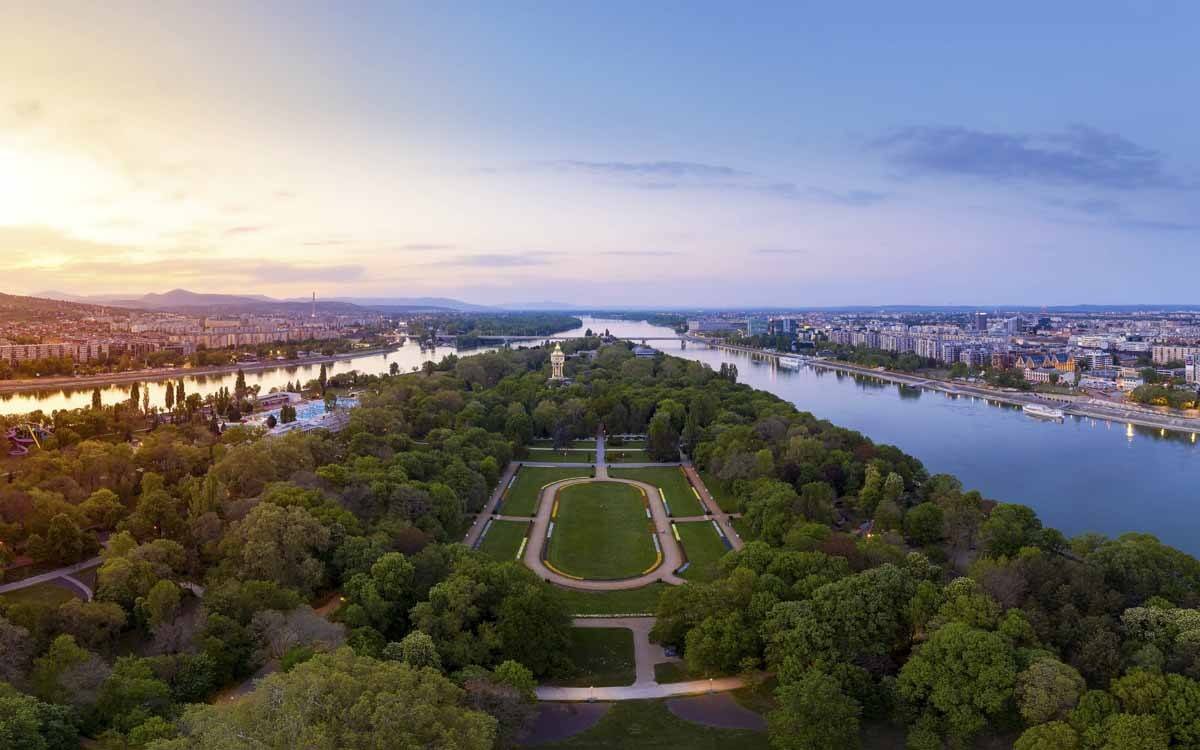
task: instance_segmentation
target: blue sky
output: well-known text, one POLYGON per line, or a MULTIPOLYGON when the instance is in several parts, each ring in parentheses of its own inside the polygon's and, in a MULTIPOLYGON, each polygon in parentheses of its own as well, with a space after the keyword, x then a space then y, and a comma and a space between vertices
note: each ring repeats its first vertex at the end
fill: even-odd
POLYGON ((514 3, 240 3, 79 5, 33 2, 0 30, 0 64, 16 75, 0 106, 0 235, 12 291, 160 291, 166 287, 279 294, 447 295, 483 302, 558 300, 600 305, 1062 304, 1080 302, 1194 302, 1191 279, 1200 271, 1200 66, 1196 49, 1200 7, 1186 3, 916 4, 514 3))

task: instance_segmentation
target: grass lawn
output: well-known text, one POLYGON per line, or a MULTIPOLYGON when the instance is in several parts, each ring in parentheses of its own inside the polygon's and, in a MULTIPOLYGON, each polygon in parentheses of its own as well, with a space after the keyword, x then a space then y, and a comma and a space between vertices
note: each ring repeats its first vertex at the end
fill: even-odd
POLYGON ((609 463, 652 463, 654 461, 645 450, 638 449, 634 450, 610 449, 606 448, 606 461, 609 463))
POLYGON ((638 480, 654 485, 662 489, 673 516, 696 516, 705 514, 703 509, 681 469, 677 467, 654 467, 650 468, 626 469, 612 469, 609 474, 615 478, 638 480))
POLYGON ((523 461, 542 463, 595 463, 596 454, 594 450, 565 450, 561 451, 547 450, 531 450, 523 461))
MULTIPOLYGON (((594 448, 596 444, 595 439, 578 439, 569 441, 566 447, 579 449, 594 448)), ((553 440, 548 439, 535 439, 532 447, 548 448, 553 446, 553 440)))
POLYGON ((636 439, 634 440, 625 440, 618 443, 618 442, 611 440, 606 441, 606 447, 615 450, 624 448, 627 449, 644 449, 646 446, 646 439, 636 439))
POLYGON ((665 701, 617 701, 600 722, 587 731, 567 740, 538 746, 550 750, 610 750, 615 747, 624 750, 722 750, 766 750, 770 747, 766 734, 744 730, 727 730, 701 726, 678 718, 667 709, 665 701))
POLYGON ((76 597, 70 589, 47 582, 39 584, 26 588, 0 595, 0 599, 9 604, 27 603, 32 604, 45 604, 56 608, 60 605, 76 597))
POLYGON ((665 684, 670 684, 690 681, 704 678, 689 673, 685 663, 681 662, 662 662, 654 665, 656 683, 665 684))
POLYGON ((548 483, 570 478, 586 478, 589 474, 588 469, 570 468, 556 468, 522 467, 517 474, 517 479, 500 505, 498 512, 503 515, 530 516, 535 514, 541 488, 548 483))
POLYGON ((548 562, 560 571, 587 579, 602 580, 629 578, 640 575, 655 564, 656 554, 641 492, 631 486, 613 482, 599 482, 568 486, 558 493, 559 506, 547 554, 548 562))
POLYGON ((575 674, 568 679, 552 681, 554 685, 581 687, 598 686, 619 686, 632 685, 636 678, 633 638, 632 632, 625 628, 572 628, 570 632, 571 643, 569 649, 569 655, 576 668, 575 674))
POLYGON ((489 555, 498 561, 505 562, 514 560, 529 527, 528 522, 494 520, 479 546, 479 550, 489 555))
POLYGON ((626 615, 653 614, 656 610, 659 596, 669 585, 661 583, 654 583, 640 588, 614 591, 593 592, 574 589, 561 589, 567 602, 569 610, 574 616, 589 615, 626 615))
POLYGON ((708 471, 700 471, 700 476, 709 492, 722 511, 728 513, 739 512, 738 502, 727 487, 708 471))
POLYGON ((743 541, 748 542, 753 540, 753 535, 749 529, 749 525, 744 517, 730 519, 731 524, 743 541))
POLYGON ((690 565, 680 576, 690 581, 710 581, 718 576, 718 562, 728 550, 711 523, 706 521, 675 524, 690 565))

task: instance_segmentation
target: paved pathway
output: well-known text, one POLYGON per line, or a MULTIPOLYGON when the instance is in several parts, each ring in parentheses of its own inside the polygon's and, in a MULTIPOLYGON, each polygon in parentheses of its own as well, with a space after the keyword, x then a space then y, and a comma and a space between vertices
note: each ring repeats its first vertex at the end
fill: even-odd
POLYGON ((91 601, 91 589, 73 576, 82 571, 100 565, 102 558, 96 556, 75 564, 6 584, 0 585, 0 594, 23 589, 64 578, 67 585, 85 595, 85 599, 91 601))
POLYGON ((463 541, 468 546, 472 547, 476 544, 486 525, 487 520, 494 512, 508 485, 520 464, 514 462, 510 462, 503 473, 494 492, 476 518, 471 528, 467 533, 463 541))
POLYGON ((524 563, 543 579, 564 587, 592 591, 609 591, 639 588, 658 581, 679 585, 686 582, 673 572, 683 564, 685 558, 682 549, 670 529, 670 520, 658 496, 656 487, 639 481, 607 478, 607 467, 597 463, 596 478, 568 479, 550 484, 543 489, 523 559, 524 563), (662 563, 652 571, 637 577, 619 580, 580 580, 557 573, 543 563, 542 551, 546 543, 546 532, 551 521, 555 492, 564 487, 596 481, 619 482, 637 487, 646 493, 654 527, 663 555, 662 563))
POLYGON ((539 686, 536 691, 539 700, 548 701, 635 700, 726 691, 744 687, 745 681, 739 677, 731 677, 666 684, 656 683, 654 675, 654 667, 657 663, 680 661, 666 655, 662 647, 650 642, 649 633, 655 622, 655 617, 630 617, 626 618, 576 618, 573 623, 577 627, 604 628, 627 628, 633 632, 636 669, 636 678, 634 684, 629 686, 584 688, 570 687, 539 686))
MULTIPOLYGON (((741 550, 745 544, 734 528, 731 522, 732 518, 739 518, 742 514, 730 514, 724 513, 709 491, 692 463, 688 461, 681 466, 700 496, 702 504, 708 512, 719 524, 735 550, 741 550)), ((683 519, 675 519, 679 521, 683 519)))

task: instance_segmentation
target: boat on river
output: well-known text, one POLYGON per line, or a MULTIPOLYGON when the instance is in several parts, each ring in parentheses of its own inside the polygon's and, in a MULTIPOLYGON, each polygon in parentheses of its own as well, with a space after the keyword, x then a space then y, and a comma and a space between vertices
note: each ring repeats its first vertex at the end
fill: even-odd
POLYGON ((1061 421, 1065 418, 1064 412, 1060 409, 1039 404, 1025 404, 1023 407, 1024 412, 1033 417, 1037 418, 1061 421))

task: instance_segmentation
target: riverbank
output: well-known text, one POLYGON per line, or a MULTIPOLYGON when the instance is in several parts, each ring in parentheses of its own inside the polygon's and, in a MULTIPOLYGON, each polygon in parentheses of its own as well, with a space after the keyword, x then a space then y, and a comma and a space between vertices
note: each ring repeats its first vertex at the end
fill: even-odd
POLYGON ((1187 434, 1200 433, 1200 419, 1178 414, 1156 412, 1148 407, 1129 406, 1083 396, 1030 393, 950 381, 924 376, 865 367, 842 361, 763 350, 731 344, 713 342, 697 337, 687 337, 688 342, 741 352, 759 357, 796 360, 815 368, 839 371, 918 388, 938 391, 958 396, 966 396, 1015 406, 1036 405, 1052 406, 1062 410, 1064 414, 1187 434))
POLYGON ((125 384, 157 382, 182 378, 216 376, 232 374, 240 370, 248 372, 326 364, 348 359, 394 352, 401 347, 391 346, 295 360, 267 360, 233 365, 191 368, 156 368, 118 373, 108 373, 76 377, 62 377, 0 381, 0 394, 34 393, 44 391, 70 390, 74 391, 125 384))

